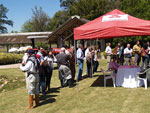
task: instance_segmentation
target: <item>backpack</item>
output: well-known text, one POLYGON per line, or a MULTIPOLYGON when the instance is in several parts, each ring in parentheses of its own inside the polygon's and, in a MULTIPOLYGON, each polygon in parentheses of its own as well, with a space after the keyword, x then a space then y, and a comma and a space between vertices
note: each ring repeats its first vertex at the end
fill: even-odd
POLYGON ((27 62, 30 61, 34 64, 36 72, 39 70, 40 64, 39 60, 35 57, 37 56, 32 56, 28 58, 27 61, 27 62))

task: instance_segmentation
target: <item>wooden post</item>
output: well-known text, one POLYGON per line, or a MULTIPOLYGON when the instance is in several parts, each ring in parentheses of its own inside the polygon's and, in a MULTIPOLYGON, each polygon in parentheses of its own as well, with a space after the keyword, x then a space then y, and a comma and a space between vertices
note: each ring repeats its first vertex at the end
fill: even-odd
POLYGON ((9 51, 9 46, 10 45, 6 44, 7 48, 7 54, 9 51))
POLYGON ((70 47, 71 42, 70 44, 70 38, 69 41, 69 49, 70 47))
POLYGON ((34 39, 31 39, 32 43, 32 48, 36 48, 35 47, 34 39))
POLYGON ((50 44, 50 49, 51 47, 51 42, 50 44))

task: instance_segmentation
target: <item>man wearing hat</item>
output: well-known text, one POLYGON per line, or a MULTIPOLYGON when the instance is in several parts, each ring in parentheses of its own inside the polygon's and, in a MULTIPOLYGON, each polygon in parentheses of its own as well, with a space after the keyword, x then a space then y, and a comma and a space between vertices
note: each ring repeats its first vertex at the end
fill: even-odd
POLYGON ((33 97, 35 94, 35 103, 37 107, 39 103, 39 91, 38 87, 39 83, 38 66, 38 61, 34 53, 35 51, 31 49, 29 50, 28 51, 28 58, 25 65, 20 66, 20 68, 23 72, 27 72, 26 77, 26 85, 28 90, 29 98, 29 104, 28 109, 32 109, 33 107, 33 97))

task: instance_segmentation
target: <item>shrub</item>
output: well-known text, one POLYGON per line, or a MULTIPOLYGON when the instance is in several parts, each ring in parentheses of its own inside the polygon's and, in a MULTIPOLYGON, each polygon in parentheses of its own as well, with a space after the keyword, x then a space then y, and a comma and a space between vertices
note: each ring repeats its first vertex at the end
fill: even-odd
POLYGON ((0 65, 10 64, 17 63, 21 62, 22 60, 23 54, 19 54, 5 53, 0 53, 0 65))

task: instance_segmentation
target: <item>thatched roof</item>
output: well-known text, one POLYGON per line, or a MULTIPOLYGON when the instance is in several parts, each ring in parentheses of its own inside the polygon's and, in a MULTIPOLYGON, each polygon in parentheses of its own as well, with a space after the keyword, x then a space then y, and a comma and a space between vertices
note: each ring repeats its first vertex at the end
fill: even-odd
MULTIPOLYGON (((48 36, 53 32, 28 32, 26 33, 12 33, 4 34, 0 34, 0 44, 20 44, 31 43, 31 40, 26 37, 31 36, 40 36, 38 37, 43 36, 48 36)), ((44 38, 40 37, 42 38, 39 38, 35 39, 35 42, 43 42, 47 43, 48 41, 48 39, 44 38)))
POLYGON ((52 42, 57 42, 57 40, 61 37, 65 37, 69 38, 73 36, 73 29, 80 26, 81 25, 85 24, 86 23, 90 21, 85 19, 78 17, 80 16, 73 16, 70 18, 63 24, 54 31, 53 32, 49 37, 49 43, 52 42))

